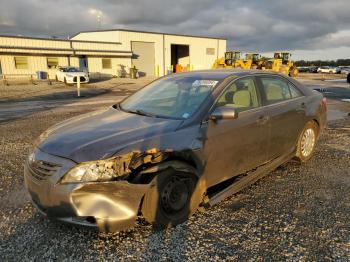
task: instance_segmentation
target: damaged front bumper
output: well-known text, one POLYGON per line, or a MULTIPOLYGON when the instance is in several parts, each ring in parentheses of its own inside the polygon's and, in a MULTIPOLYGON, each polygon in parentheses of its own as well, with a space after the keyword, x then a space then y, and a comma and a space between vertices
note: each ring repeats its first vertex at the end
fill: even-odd
POLYGON ((64 184, 59 183, 60 179, 66 172, 77 164, 72 161, 47 154, 37 148, 34 153, 35 157, 34 164, 26 163, 24 170, 25 187, 29 193, 35 207, 42 213, 48 216, 67 222, 84 225, 98 227, 100 231, 119 231, 133 226, 138 214, 142 198, 149 188, 149 184, 132 184, 126 181, 93 182, 64 184), (54 172, 48 172, 51 168, 54 172), (41 167, 46 164, 47 167, 41 167), (51 163, 55 163, 54 167, 51 163))

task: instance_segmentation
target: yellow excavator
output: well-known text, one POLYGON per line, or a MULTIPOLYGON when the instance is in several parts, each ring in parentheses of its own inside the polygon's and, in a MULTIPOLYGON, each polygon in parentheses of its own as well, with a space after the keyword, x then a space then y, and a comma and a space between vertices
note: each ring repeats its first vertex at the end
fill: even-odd
POLYGON ((289 52, 275 52, 274 54, 274 58, 262 62, 262 70, 272 71, 282 73, 288 75, 292 77, 296 77, 297 76, 299 72, 293 61, 290 59, 291 55, 289 52))
POLYGON ((227 51, 229 52, 225 52, 225 56, 222 58, 217 59, 214 63, 212 67, 213 69, 222 68, 235 68, 250 69, 252 64, 252 60, 247 60, 241 59, 241 51, 227 51))

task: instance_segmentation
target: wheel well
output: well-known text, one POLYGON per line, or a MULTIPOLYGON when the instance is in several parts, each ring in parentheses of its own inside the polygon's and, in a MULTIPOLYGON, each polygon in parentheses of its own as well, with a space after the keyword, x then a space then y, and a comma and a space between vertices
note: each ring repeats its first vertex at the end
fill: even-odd
POLYGON ((319 129, 320 126, 319 121, 316 119, 311 120, 316 123, 319 129))
MULTIPOLYGON (((194 162, 183 159, 183 158, 174 157, 170 160, 168 160, 158 163, 151 167, 140 172, 135 176, 133 180, 128 182, 135 183, 150 184, 154 179, 157 175, 159 173, 167 169, 172 168, 176 170, 190 174, 198 179, 199 179, 199 174, 194 163, 194 162)), ((145 196, 146 195, 143 195, 140 201, 138 212, 139 215, 142 215, 142 208, 145 196)))
POLYGON ((312 122, 316 123, 317 128, 317 132, 316 137, 318 138, 320 134, 320 125, 317 119, 313 119, 312 122))
POLYGON ((136 168, 134 168, 132 172, 128 178, 128 182, 136 184, 149 184, 157 174, 159 172, 168 168, 170 168, 184 172, 191 173, 199 177, 202 169, 199 166, 199 160, 194 159, 194 155, 190 152, 159 152, 150 155, 140 156, 144 159, 138 163, 136 168))

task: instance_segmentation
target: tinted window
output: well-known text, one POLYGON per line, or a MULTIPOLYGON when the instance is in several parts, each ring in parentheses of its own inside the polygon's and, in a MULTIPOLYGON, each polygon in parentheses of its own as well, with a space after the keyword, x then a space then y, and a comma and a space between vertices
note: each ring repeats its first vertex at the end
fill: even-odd
POLYGON ((223 94, 222 94, 218 100, 216 107, 224 106, 236 108, 238 111, 242 111, 258 107, 259 105, 256 89, 255 83, 253 78, 246 78, 237 80, 227 87, 223 94))
POLYGON ((290 83, 280 78, 276 77, 262 77, 261 79, 267 103, 270 104, 276 103, 282 101, 287 100, 298 97, 302 95, 298 89, 290 83))

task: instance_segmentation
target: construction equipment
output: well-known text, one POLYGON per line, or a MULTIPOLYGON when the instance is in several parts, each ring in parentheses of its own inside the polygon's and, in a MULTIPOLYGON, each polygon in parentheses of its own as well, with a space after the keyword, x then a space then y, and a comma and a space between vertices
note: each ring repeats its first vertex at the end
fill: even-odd
POLYGON ((299 72, 293 61, 290 59, 291 55, 289 52, 275 52, 274 54, 274 58, 262 62, 262 69, 265 70, 277 72, 282 73, 288 75, 292 77, 296 77, 297 76, 299 72))
POLYGON ((241 52, 239 51, 227 51, 229 52, 225 52, 225 56, 221 58, 216 59, 212 67, 213 69, 222 68, 234 68, 235 61, 239 59, 240 59, 241 52))
POLYGON ((236 63, 241 59, 241 51, 227 51, 229 52, 225 52, 225 64, 227 66, 225 67, 230 66, 234 68, 236 63))
POLYGON ((293 61, 290 58, 291 54, 288 52, 274 52, 274 59, 263 58, 257 53, 247 53, 245 59, 241 59, 241 51, 229 51, 225 53, 225 57, 217 59, 214 63, 212 69, 223 68, 230 68, 253 69, 258 69, 277 72, 285 74, 293 77, 297 76, 299 72, 293 61))
POLYGON ((261 69, 263 64, 263 60, 261 60, 261 55, 257 53, 247 53, 246 56, 245 60, 248 61, 250 61, 250 68, 253 69, 261 69))
POLYGON ((225 56, 224 58, 220 58, 215 61, 212 68, 214 69, 221 68, 235 68, 250 69, 251 67, 251 60, 247 60, 241 59, 241 51, 227 51, 229 52, 225 52, 225 56))

